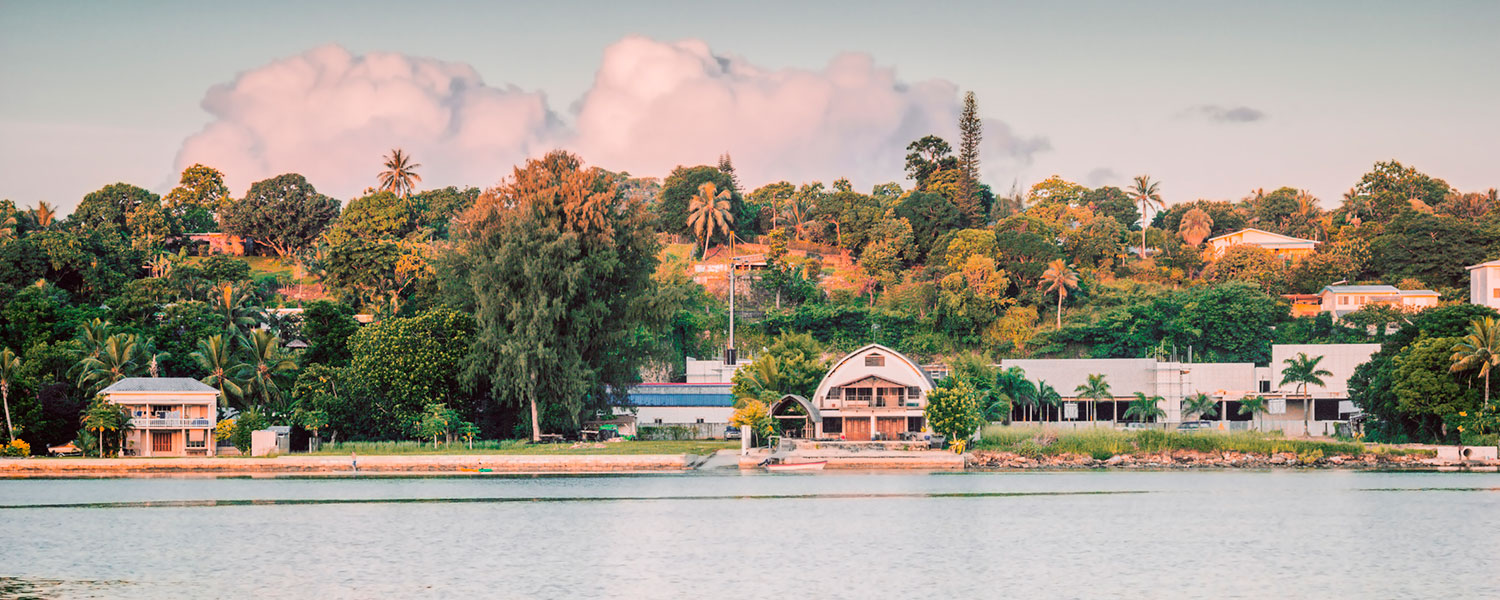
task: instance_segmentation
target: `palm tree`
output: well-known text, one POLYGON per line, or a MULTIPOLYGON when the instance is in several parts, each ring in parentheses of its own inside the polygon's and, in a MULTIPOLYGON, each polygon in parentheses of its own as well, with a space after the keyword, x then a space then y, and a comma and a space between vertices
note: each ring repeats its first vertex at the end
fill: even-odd
POLYGON ((255 317, 257 312, 251 304, 251 298, 246 286, 237 286, 230 282, 225 281, 212 288, 209 293, 209 302, 215 312, 224 318, 225 329, 230 332, 239 332, 240 328, 254 325, 257 321, 255 317))
POLYGON ((95 431, 99 456, 103 458, 106 445, 104 435, 104 431, 118 431, 121 441, 120 446, 123 450, 123 433, 131 427, 131 420, 124 408, 109 402, 99 396, 81 415, 81 423, 85 429, 95 431))
POLYGON ((1126 418, 1135 418, 1142 422, 1153 422, 1157 419, 1166 417, 1166 412, 1158 406, 1164 399, 1160 396, 1147 396, 1141 392, 1134 392, 1135 399, 1131 401, 1123 415, 1126 418))
POLYGON ((781 218, 786 220, 788 224, 793 230, 794 238, 798 240, 805 240, 809 229, 816 221, 807 217, 811 210, 809 199, 802 195, 794 195, 784 201, 781 218))
POLYGON ((15 237, 18 224, 18 220, 14 214, 6 213, 3 219, 0 219, 0 241, 15 237))
POLYGON ((1043 273, 1040 283, 1046 293, 1056 293, 1058 298, 1057 317, 1057 329, 1061 329, 1062 304, 1068 293, 1068 289, 1076 289, 1078 282, 1078 274, 1068 268, 1061 259, 1055 259, 1049 263, 1047 270, 1043 273))
POLYGON ((1247 396, 1240 399, 1240 406, 1238 410, 1238 414, 1243 415, 1251 415, 1256 425, 1257 430, 1261 429, 1259 421, 1259 415, 1266 413, 1268 409, 1267 402, 1265 398, 1258 396, 1247 396))
POLYGON ((0 351, 0 401, 3 401, 6 431, 10 441, 14 442, 14 431, 8 405, 8 394, 11 385, 19 375, 21 367, 21 361, 8 346, 0 351))
POLYGON ((1062 419, 1060 408, 1062 399, 1058 391, 1052 386, 1045 382, 1039 381, 1037 387, 1037 396, 1039 405, 1051 407, 1057 416, 1057 419, 1060 423, 1062 419))
MULTIPOLYGON (((1023 417, 1028 417, 1033 410, 1039 408, 1040 400, 1039 391, 1034 383, 1029 380, 1024 379, 1014 382, 1012 393, 1015 402, 1023 408, 1023 417)), ((1030 420, 1029 417, 1022 420, 1030 420)))
POLYGON ((249 336, 240 340, 249 357, 249 362, 242 364, 239 369, 239 379, 245 383, 243 393, 248 399, 254 397, 264 410, 274 416, 284 416, 288 411, 282 389, 297 366, 295 362, 283 355, 280 346, 280 339, 269 331, 256 329, 249 336))
POLYGON ((1477 368, 1485 380, 1483 405, 1487 410, 1490 394, 1490 373, 1493 367, 1500 366, 1500 328, 1493 317, 1471 320, 1469 333, 1453 349, 1451 372, 1457 373, 1477 368))
POLYGON ((1311 358, 1304 353, 1299 352, 1296 356, 1286 359, 1283 364, 1289 365, 1282 371, 1283 376, 1280 385, 1297 384, 1298 394, 1304 396, 1304 420, 1305 434, 1310 436, 1311 406, 1311 398, 1306 395, 1306 387, 1310 384, 1325 387, 1324 377, 1329 377, 1333 375, 1329 370, 1317 368, 1324 356, 1319 356, 1311 358))
POLYGON ((1205 393, 1200 392, 1183 400, 1182 409, 1185 414, 1196 414, 1200 420, 1204 417, 1210 417, 1215 416, 1218 412, 1217 402, 1212 397, 1205 393))
POLYGON ((97 318, 79 326, 77 339, 83 347, 86 357, 98 357, 106 340, 110 335, 111 323, 97 318))
POLYGON ((1146 241, 1146 231, 1150 222, 1148 211, 1150 206, 1164 207, 1164 203, 1159 193, 1159 182, 1151 181, 1149 175, 1141 175, 1134 178, 1134 182, 1128 194, 1133 200, 1141 205, 1142 221, 1141 227, 1142 231, 1142 244, 1140 250, 1140 258, 1145 259, 1146 241))
POLYGON ((56 218, 56 209, 46 201, 39 201, 36 208, 32 209, 32 214, 37 226, 41 229, 46 229, 50 228, 56 218))
POLYGON ((101 347, 97 356, 87 356, 79 364, 79 386, 88 393, 92 393, 125 378, 138 374, 141 366, 139 362, 140 347, 137 336, 129 334, 114 334, 109 336, 101 347))
POLYGON ((1212 231, 1213 219, 1208 213, 1200 208, 1193 208, 1184 214, 1179 225, 1179 233, 1185 242, 1195 247, 1201 244, 1212 231))
MULTIPOLYGON (((1102 401, 1113 401, 1112 392, 1104 374, 1089 374, 1085 383, 1076 387, 1075 392, 1079 398, 1090 400, 1092 405, 1091 416, 1091 421, 1097 421, 1097 404, 1102 401)), ((1112 410, 1112 423, 1115 419, 1115 411, 1112 410)))
POLYGON ((380 190, 391 192, 402 198, 407 198, 414 187, 414 182, 421 182, 421 177, 414 171, 423 165, 411 163, 411 157, 403 153, 402 149, 394 149, 385 159, 384 165, 386 170, 379 174, 380 190))
POLYGON ((237 400, 244 394, 240 382, 233 378, 235 374, 243 370, 244 363, 236 357, 230 339, 222 335, 213 335, 198 341, 198 350, 189 355, 210 374, 201 380, 205 384, 215 387, 219 390, 219 401, 221 406, 227 406, 231 398, 237 400))
POLYGON ((687 223, 699 237, 703 239, 703 256, 706 260, 709 242, 716 232, 720 233, 727 232, 730 224, 734 222, 734 215, 730 212, 732 195, 728 190, 718 192, 713 182, 706 182, 699 186, 698 194, 691 199, 687 223))

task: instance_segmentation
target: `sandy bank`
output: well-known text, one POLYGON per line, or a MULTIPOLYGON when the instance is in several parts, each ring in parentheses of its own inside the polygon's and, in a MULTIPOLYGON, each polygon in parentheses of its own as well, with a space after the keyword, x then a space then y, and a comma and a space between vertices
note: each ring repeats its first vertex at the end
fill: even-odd
MULTIPOLYGON (((265 458, 89 458, 0 460, 0 476, 79 476, 183 473, 232 474, 348 474, 353 472, 350 457, 293 455, 265 458)), ((460 473, 485 469, 498 473, 575 473, 684 471, 692 468, 696 458, 689 455, 380 455, 358 457, 358 473, 460 473)))
MULTIPOLYGON (((1190 450, 1179 450, 1151 453, 1122 454, 1100 459, 1085 455, 1067 453, 1048 456, 1025 456, 1017 453, 980 450, 968 455, 967 468, 992 470, 1025 469, 1057 470, 1110 468, 1118 469, 1271 468, 1350 468, 1358 469, 1399 468, 1427 469, 1444 466, 1460 466, 1459 461, 1412 454, 1369 453, 1354 455, 1303 455, 1287 452, 1267 455, 1236 452, 1206 452, 1190 450)), ((1494 461, 1467 461, 1461 465, 1479 468, 1494 468, 1494 461)))

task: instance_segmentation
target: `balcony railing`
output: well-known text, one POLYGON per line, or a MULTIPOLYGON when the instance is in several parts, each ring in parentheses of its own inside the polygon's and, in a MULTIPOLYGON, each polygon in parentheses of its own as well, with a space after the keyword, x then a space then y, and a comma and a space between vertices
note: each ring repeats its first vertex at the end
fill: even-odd
POLYGON ((138 429, 151 428, 211 428, 214 424, 210 419, 202 418, 185 419, 181 418, 155 418, 137 417, 131 419, 131 426, 138 429))

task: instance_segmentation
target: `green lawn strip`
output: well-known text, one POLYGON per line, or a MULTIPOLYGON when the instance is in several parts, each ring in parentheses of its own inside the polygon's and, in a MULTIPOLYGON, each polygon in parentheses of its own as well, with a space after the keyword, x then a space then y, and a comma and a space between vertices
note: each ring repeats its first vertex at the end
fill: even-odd
POLYGON ((1426 450, 1406 449, 1356 443, 1289 439, 1266 433, 1245 431, 1228 433, 1194 433, 1100 429, 1069 431, 1037 428, 992 426, 986 428, 975 450, 1012 452, 1026 456, 1051 456, 1063 454, 1076 454, 1105 458, 1116 455, 1181 450, 1208 452, 1237 452, 1249 454, 1268 455, 1288 452, 1301 455, 1316 451, 1325 456, 1382 453, 1393 455, 1431 452, 1426 450))

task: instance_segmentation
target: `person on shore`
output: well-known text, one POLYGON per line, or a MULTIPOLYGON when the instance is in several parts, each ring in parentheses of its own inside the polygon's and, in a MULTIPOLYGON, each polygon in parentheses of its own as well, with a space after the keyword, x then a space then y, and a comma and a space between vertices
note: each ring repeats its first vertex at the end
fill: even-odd
POLYGON ((351 451, 351 467, 353 472, 357 473, 357 455, 355 451, 351 451))

